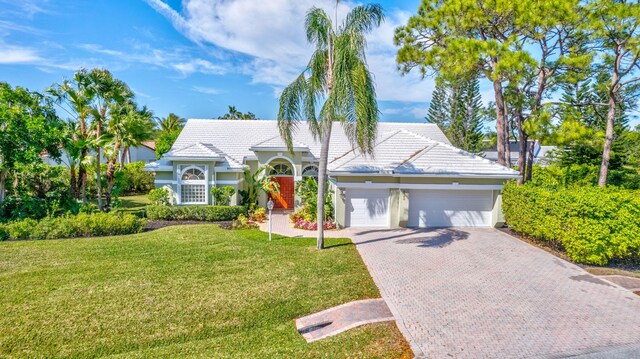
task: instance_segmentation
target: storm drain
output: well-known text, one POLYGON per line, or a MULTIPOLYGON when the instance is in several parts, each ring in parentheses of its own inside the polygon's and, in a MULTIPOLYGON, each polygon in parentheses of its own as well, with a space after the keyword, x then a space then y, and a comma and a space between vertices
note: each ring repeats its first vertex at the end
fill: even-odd
POLYGON ((395 320, 384 299, 370 299, 355 301, 344 304, 294 320, 298 331, 304 338, 307 342, 311 342, 335 335, 356 327, 367 324, 395 320))

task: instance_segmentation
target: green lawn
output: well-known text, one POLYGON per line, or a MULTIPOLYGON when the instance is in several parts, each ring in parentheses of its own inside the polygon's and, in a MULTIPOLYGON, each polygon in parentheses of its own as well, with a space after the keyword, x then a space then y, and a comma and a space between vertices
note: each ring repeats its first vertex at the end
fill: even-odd
POLYGON ((361 327, 315 343, 307 344, 295 330, 292 319, 353 300, 378 297, 378 292, 357 252, 348 239, 328 240, 329 249, 317 252, 313 239, 279 238, 269 243, 266 234, 255 230, 222 230, 216 225, 176 226, 130 236, 43 241, 0 242, 0 357, 93 357, 111 355, 126 357, 193 357, 240 358, 301 357, 391 357, 411 357, 410 349, 394 324, 386 323, 361 327))

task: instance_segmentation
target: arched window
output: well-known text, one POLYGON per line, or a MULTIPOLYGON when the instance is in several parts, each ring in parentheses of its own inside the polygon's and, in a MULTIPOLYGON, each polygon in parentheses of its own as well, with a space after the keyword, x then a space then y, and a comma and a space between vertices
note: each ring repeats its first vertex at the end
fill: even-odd
POLYGON ((315 165, 308 165, 303 169, 302 174, 303 177, 312 177, 317 178, 318 176, 318 167, 315 165))
POLYGON ((286 164, 278 164, 274 165, 269 174, 272 176, 292 176, 293 174, 291 167, 286 164))
POLYGON ((183 181, 188 180, 204 180, 205 176, 204 172, 197 168, 189 168, 182 173, 182 177, 181 177, 183 181))
POLYGON ((180 200, 181 204, 206 204, 207 202, 206 177, 205 172, 196 167, 188 167, 181 173, 180 180, 180 200))

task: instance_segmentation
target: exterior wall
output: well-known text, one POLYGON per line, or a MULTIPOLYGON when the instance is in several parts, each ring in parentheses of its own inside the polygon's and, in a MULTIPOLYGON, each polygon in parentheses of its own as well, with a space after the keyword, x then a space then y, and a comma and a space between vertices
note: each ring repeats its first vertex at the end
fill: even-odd
MULTIPOLYGON (((390 184, 389 215, 391 228, 406 227, 408 223, 409 211, 409 189, 398 188, 406 184, 421 184, 452 185, 456 183, 461 186, 469 185, 470 186, 502 186, 506 180, 501 179, 465 178, 423 177, 359 176, 340 176, 333 178, 338 184, 345 183, 354 184, 361 183, 363 188, 372 184, 390 184)), ((339 227, 344 227, 346 222, 346 197, 345 193, 349 189, 341 188, 335 188, 336 194, 336 221, 339 227)), ((493 196, 492 226, 497 227, 504 225, 504 220, 502 212, 502 196, 500 190, 491 188, 493 196)), ((454 186, 449 189, 455 189, 454 186)))
POLYGON ((155 183, 155 188, 167 188, 171 190, 174 203, 179 204, 178 186, 180 173, 179 166, 183 169, 187 166, 194 165, 198 166, 207 165, 208 167, 206 182, 207 200, 210 205, 214 204, 214 200, 210 193, 210 189, 216 185, 221 186, 231 186, 236 190, 231 199, 230 205, 235 205, 240 203, 240 196, 238 192, 242 187, 242 173, 236 172, 215 172, 215 162, 208 162, 204 161, 200 162, 192 161, 172 161, 172 172, 166 171, 156 172, 155 183))

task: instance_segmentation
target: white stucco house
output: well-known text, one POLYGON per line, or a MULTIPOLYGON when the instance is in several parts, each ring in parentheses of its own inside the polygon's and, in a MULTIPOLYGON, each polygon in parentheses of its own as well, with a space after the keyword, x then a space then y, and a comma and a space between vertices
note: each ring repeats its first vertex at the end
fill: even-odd
MULTIPOLYGON (((354 148, 346 136, 340 124, 336 123, 331 138, 328 169, 330 185, 334 193, 335 219, 340 227, 437 227, 460 226, 497 226, 503 223, 501 207, 501 189, 506 181, 518 177, 517 171, 453 147, 439 128, 435 124, 419 123, 379 123, 376 143, 373 156, 364 155, 354 148)), ((280 184, 281 200, 275 204, 277 208, 293 209, 300 204, 294 193, 294 183, 306 176, 316 175, 320 148, 303 122, 294 136, 293 152, 289 152, 279 133, 276 121, 259 120, 253 121, 190 119, 187 123, 170 151, 159 160, 148 164, 144 170, 156 172, 156 187, 169 187, 176 204, 211 204, 210 187, 231 185, 237 189, 244 189, 243 170, 247 168, 254 172, 259 166, 267 164, 273 167, 272 174, 280 184)), ((232 204, 239 203, 240 199, 237 194, 232 197, 232 204)), ((267 200, 262 196, 261 205, 267 200)))

